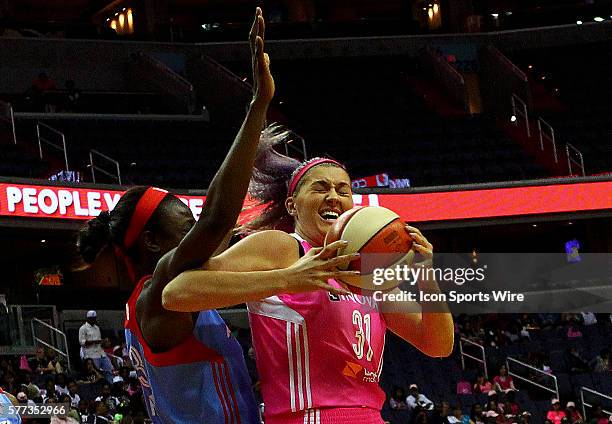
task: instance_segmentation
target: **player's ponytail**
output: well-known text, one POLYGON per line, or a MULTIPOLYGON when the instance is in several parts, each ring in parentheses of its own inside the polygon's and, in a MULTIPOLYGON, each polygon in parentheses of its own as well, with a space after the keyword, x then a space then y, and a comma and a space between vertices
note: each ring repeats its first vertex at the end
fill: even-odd
POLYGON ((293 172, 300 166, 300 162, 292 158, 279 153, 273 148, 277 145, 290 140, 291 132, 283 126, 277 125, 270 125, 262 132, 258 154, 254 166, 253 174, 249 188, 249 195, 257 201, 259 205, 265 205, 263 211, 254 219, 246 223, 241 227, 240 232, 245 233, 269 229, 281 229, 290 232, 293 228, 293 218, 286 212, 285 201, 287 197, 288 188, 287 184, 293 172))
MULTIPOLYGON (((125 192, 115 207, 111 212, 105 211, 101 212, 99 216, 90 220, 83 226, 79 232, 77 240, 77 249, 83 260, 87 264, 93 264, 96 258, 105 247, 109 245, 114 245, 123 249, 124 239, 132 216, 140 199, 145 193, 149 187, 143 186, 138 186, 130 189, 125 192)), ((159 215, 156 210, 147 224, 146 228, 153 228, 157 226, 159 219, 159 215)), ((125 253, 130 257, 133 253, 130 249, 125 249, 125 253)), ((172 196, 167 196, 167 200, 173 198, 172 196)))
POLYGON ((83 228, 79 231, 77 245, 79 252, 86 263, 91 264, 93 263, 98 255, 106 245, 108 245, 111 240, 110 226, 111 218, 109 211, 102 211, 98 216, 88 221, 83 228))

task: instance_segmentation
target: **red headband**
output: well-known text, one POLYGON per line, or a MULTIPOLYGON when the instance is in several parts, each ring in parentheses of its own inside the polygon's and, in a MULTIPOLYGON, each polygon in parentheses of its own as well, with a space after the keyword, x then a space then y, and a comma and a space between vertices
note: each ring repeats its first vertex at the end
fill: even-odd
POLYGON ((153 187, 149 187, 139 200, 132 216, 124 238, 123 246, 126 250, 132 247, 141 233, 154 212, 168 193, 168 191, 153 187))
POLYGON ((328 163, 333 164, 345 169, 343 165, 337 161, 327 158, 321 158, 312 161, 303 167, 291 180, 288 189, 288 197, 292 196, 299 182, 306 172, 316 166, 324 163, 328 163))

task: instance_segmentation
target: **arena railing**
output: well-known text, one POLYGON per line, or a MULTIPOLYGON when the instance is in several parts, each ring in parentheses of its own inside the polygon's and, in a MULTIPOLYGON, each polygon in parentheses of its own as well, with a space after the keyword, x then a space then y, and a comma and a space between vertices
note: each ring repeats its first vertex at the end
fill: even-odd
MULTIPOLYGON (((608 395, 599 392, 587 387, 581 386, 580 389, 580 395, 582 407, 583 417, 586 421, 586 407, 592 408, 593 404, 589 402, 585 401, 585 392, 596 396, 597 397, 605 399, 612 401, 612 397, 608 395)), ((608 410, 602 408, 603 412, 612 417, 612 412, 608 410)))
POLYGON ((573 172, 572 164, 577 165, 581 171, 582 176, 586 176, 583 156, 580 150, 579 151, 576 147, 569 143, 566 143, 566 153, 568 165, 568 169, 569 175, 574 175, 573 172), (579 159, 573 159, 572 154, 578 158, 579 159))
POLYGON ((420 56, 420 61, 426 70, 433 75, 436 79, 452 97, 455 101, 459 103, 465 111, 469 111, 469 102, 468 93, 463 75, 444 59, 445 58, 432 48, 428 46, 420 56))
POLYGON ((528 364, 511 357, 507 357, 506 362, 506 367, 509 375, 513 377, 549 392, 553 393, 558 400, 559 397, 559 390, 558 385, 557 378, 554 374, 549 374, 543 371, 528 364), (514 364, 528 369, 539 374, 544 377, 553 380, 554 384, 554 388, 548 387, 516 373, 511 370, 510 364, 514 364))
POLYGON ((10 125, 13 142, 15 144, 17 144, 16 134, 15 127, 14 113, 11 104, 0 100, 0 120, 6 121, 10 125))
POLYGON ((116 180, 119 185, 122 185, 120 165, 118 161, 92 148, 89 152, 89 166, 91 170, 92 179, 93 183, 96 183, 96 171, 116 180), (114 165, 116 173, 112 173, 101 167, 94 164, 94 156, 97 156, 109 162, 114 165))
POLYGON ((68 370, 71 371, 71 366, 70 357, 68 353, 68 346, 66 334, 57 328, 37 318, 33 318, 31 322, 31 329, 34 342, 36 346, 42 345, 54 351, 65 358, 68 370), (44 327, 50 334, 50 340, 46 341, 37 336, 37 327, 44 327), (63 349, 61 349, 58 339, 63 341, 63 349))
POLYGON ((540 143, 540 148, 542 152, 546 150, 545 146, 544 141, 551 144, 555 163, 558 163, 558 159, 556 146, 555 139, 555 134, 554 130, 550 124, 549 124, 540 117, 539 117, 537 121, 539 139, 540 143))
POLYGON ((525 126, 527 137, 531 136, 529 121, 529 117, 527 105, 520 97, 513 93, 511 97, 512 113, 513 117, 515 117, 515 125, 519 125, 519 118, 522 118, 525 124, 525 126))
POLYGON ((460 353, 462 365, 462 369, 465 370, 465 358, 471 359, 481 364, 483 367, 485 377, 488 379, 488 373, 485 350, 483 345, 470 340, 466 338, 461 338, 459 344, 460 353), (481 358, 477 357, 465 352, 464 347, 464 343, 468 345, 477 347, 482 354, 481 358))
POLYGON ((176 103, 177 109, 182 109, 189 114, 195 113, 196 107, 196 96, 194 87, 190 82, 160 61, 145 53, 140 52, 132 55, 133 63, 132 68, 136 78, 140 83, 144 82, 154 86, 155 89, 162 92, 167 95, 169 102, 176 103))
POLYGON ((39 149, 39 156, 42 161, 43 157, 43 143, 63 152, 65 167, 66 171, 69 171, 68 159, 66 142, 65 135, 60 131, 48 125, 38 121, 36 124, 36 131, 39 149), (58 143, 48 139, 49 135, 59 140, 59 145, 58 143))
POLYGON ((8 305, 10 346, 0 346, 0 351, 4 354, 15 354, 34 353, 35 345, 31 328, 31 320, 38 319, 45 321, 52 326, 57 326, 58 320, 58 316, 57 311, 54 305, 8 305))

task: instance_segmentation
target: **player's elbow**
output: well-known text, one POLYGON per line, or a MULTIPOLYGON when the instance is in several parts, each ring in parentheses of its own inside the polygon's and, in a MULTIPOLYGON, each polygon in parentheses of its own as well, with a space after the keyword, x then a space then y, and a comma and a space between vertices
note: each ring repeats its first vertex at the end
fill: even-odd
POLYGON ((185 301, 184 297, 185 297, 184 291, 180 290, 177 286, 172 284, 172 283, 165 287, 162 293, 162 305, 164 309, 172 311, 182 311, 182 307, 185 301))

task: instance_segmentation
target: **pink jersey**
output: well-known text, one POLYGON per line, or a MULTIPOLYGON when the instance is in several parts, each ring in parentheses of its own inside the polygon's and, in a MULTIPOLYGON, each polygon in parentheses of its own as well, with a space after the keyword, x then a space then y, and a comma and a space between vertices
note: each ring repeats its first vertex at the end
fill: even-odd
MULTIPOLYGON (((248 303, 248 308, 267 421, 284 422, 331 422, 325 419, 326 412, 332 413, 331 409, 349 411, 353 408, 377 418, 366 422, 382 422, 379 412, 385 400, 385 395, 378 385, 383 364, 386 324, 377 304, 371 296, 353 295, 335 295, 323 290, 314 292, 273 296, 257 302, 248 303), (282 417, 299 419, 281 419, 282 417)), ((311 246, 294 233, 306 252, 311 246)), ((329 284, 340 287, 336 280, 329 280, 329 284)))

